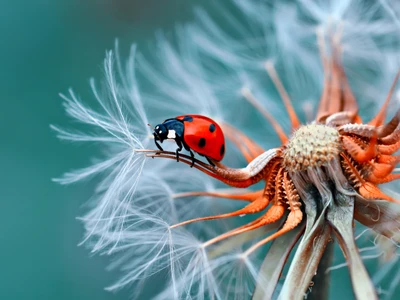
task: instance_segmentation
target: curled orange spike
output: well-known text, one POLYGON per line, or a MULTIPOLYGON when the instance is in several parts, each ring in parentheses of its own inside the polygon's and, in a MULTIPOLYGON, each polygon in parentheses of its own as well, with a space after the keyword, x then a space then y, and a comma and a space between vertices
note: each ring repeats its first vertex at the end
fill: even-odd
POLYGON ((342 93, 341 80, 340 75, 338 69, 339 69, 338 64, 336 61, 336 57, 331 58, 331 76, 329 84, 329 89, 330 91, 328 104, 327 111, 328 114, 333 114, 337 112, 341 111, 341 107, 342 93))
MULTIPOLYGON (((238 177, 235 174, 235 169, 228 170, 214 167, 196 159, 194 159, 195 163, 192 167, 199 170, 207 175, 227 184, 233 187, 242 188, 246 188, 262 180, 262 176, 255 176, 246 178, 242 178, 244 174, 239 172, 238 177), (231 177, 229 178, 223 177, 228 173, 229 176, 230 170, 234 174, 230 173, 231 177)), ((165 151, 161 153, 153 150, 149 150, 148 152, 152 152, 154 153, 146 154, 147 157, 158 158, 165 158, 169 159, 176 160, 176 152, 171 152, 165 151)), ((192 166, 193 159, 186 155, 180 154, 179 158, 179 162, 192 166)), ((140 152, 147 152, 143 150, 140 152)))
POLYGON ((357 183, 362 184, 364 181, 363 177, 361 175, 356 168, 352 163, 350 159, 344 153, 340 153, 341 157, 344 159, 345 165, 355 178, 357 181, 357 183))
POLYGON ((263 195, 262 196, 256 199, 245 207, 234 212, 223 214, 212 216, 202 217, 189 220, 173 225, 169 228, 174 228, 192 223, 202 221, 219 219, 226 218, 243 215, 257 213, 263 210, 267 207, 269 203, 269 199, 263 195))
POLYGON ((378 152, 381 154, 387 155, 391 155, 396 152, 400 149, 400 140, 395 143, 390 145, 378 145, 378 152))
POLYGON ((374 184, 381 184, 390 182, 396 180, 400 179, 400 174, 390 174, 385 177, 381 178, 379 178, 375 176, 372 174, 370 174, 367 178, 367 180, 374 184))
POLYGON ((323 67, 324 79, 323 89, 319 104, 318 110, 316 118, 319 121, 327 115, 328 109, 328 105, 330 96, 330 85, 331 67, 332 65, 329 59, 325 56, 326 51, 326 47, 324 37, 321 31, 319 29, 317 32, 317 36, 319 51, 320 56, 323 67))
POLYGON ((354 176, 358 179, 357 180, 360 185, 358 188, 358 192, 366 199, 379 199, 386 200, 394 202, 398 202, 396 200, 383 193, 377 186, 370 182, 365 181, 357 170, 353 165, 350 160, 345 154, 341 153, 342 158, 343 157, 354 176))
POLYGON ((292 130, 297 129, 301 124, 293 107, 292 102, 279 77, 272 62, 270 61, 269 61, 265 63, 265 68, 273 82, 279 93, 283 101, 290 118, 292 126, 292 130))
POLYGON ((378 111, 377 115, 367 124, 375 126, 379 126, 383 124, 385 120, 387 108, 390 101, 400 75, 400 70, 399 70, 396 75, 385 101, 379 112, 378 111))
POLYGON ((333 48, 334 66, 335 72, 337 72, 339 78, 341 91, 341 106, 340 110, 345 111, 351 112, 353 114, 353 118, 357 120, 360 116, 357 116, 358 106, 357 102, 349 84, 348 80, 343 67, 340 61, 340 46, 339 41, 341 33, 339 32, 335 37, 332 42, 333 48))
POLYGON ((379 163, 395 165, 399 162, 400 162, 400 156, 384 155, 379 155, 377 158, 377 163, 379 163))
POLYGON ((246 135, 237 129, 230 125, 226 123, 222 123, 221 126, 224 132, 228 139, 232 141, 239 149, 245 158, 247 162, 250 162, 265 151, 264 149, 246 135))
POLYGON ((371 138, 370 142, 368 146, 365 150, 361 147, 349 137, 347 136, 342 136, 342 139, 343 145, 346 149, 353 159, 360 163, 363 163, 368 161, 375 157, 378 154, 377 149, 376 142, 377 144, 377 138, 375 137, 371 138))
MULTIPOLYGON (((399 140, 400 140, 400 122, 395 129, 389 134, 385 136, 380 139, 380 143, 387 145, 393 144, 399 140)), ((388 125, 393 124, 391 121, 388 125)))
POLYGON ((273 117, 259 102, 248 88, 245 87, 241 89, 241 92, 244 98, 258 110, 270 123, 273 127, 278 136, 283 144, 287 144, 288 138, 284 131, 280 125, 273 117))
POLYGON ((359 188, 359 193, 366 199, 375 199, 373 200, 380 199, 385 200, 393 202, 400 202, 382 192, 377 186, 372 183, 368 182, 364 182, 359 188))
POLYGON ((220 241, 238 234, 253 230, 265 225, 276 222, 278 220, 284 215, 285 209, 281 204, 276 204, 271 206, 263 216, 259 218, 250 226, 243 226, 231 231, 221 235, 209 240, 203 244, 203 247, 207 247, 211 245, 220 241))
POLYGON ((174 194, 173 197, 174 199, 179 198, 191 197, 200 196, 206 196, 212 197, 229 199, 238 200, 242 200, 250 202, 252 202, 258 198, 263 195, 264 190, 254 191, 255 192, 242 193, 238 193, 235 189, 234 192, 230 193, 226 192, 207 192, 203 191, 185 192, 174 194))
POLYGON ((395 167, 396 163, 392 164, 382 163, 372 163, 372 168, 373 168, 371 173, 375 176, 379 178, 381 178, 385 177, 391 173, 395 167))
POLYGON ((255 251, 256 249, 265 244, 288 232, 296 227, 300 223, 303 218, 303 214, 301 210, 296 210, 290 212, 283 227, 279 230, 273 234, 255 244, 243 253, 245 254, 243 255, 248 255, 255 251))
POLYGON ((400 109, 398 109, 395 114, 394 116, 387 124, 377 127, 378 135, 379 138, 383 140, 392 134, 397 130, 400 130, 399 126, 400 124, 400 109))
MULTIPOLYGON (((257 183, 263 179, 268 169, 267 165, 272 161, 274 161, 280 154, 280 148, 275 148, 267 151, 258 156, 253 160, 244 168, 235 169, 227 167, 220 162, 214 161, 214 165, 207 164, 201 161, 183 154, 179 155, 179 161, 194 167, 195 168, 210 176, 219 180, 233 187, 244 188, 257 183)), ((163 152, 151 150, 136 150, 140 152, 150 152, 145 156, 155 158, 161 158, 176 159, 176 152, 163 151, 163 152)))
POLYGON ((322 32, 318 29, 317 35, 319 50, 324 72, 324 84, 316 119, 320 122, 328 115, 332 115, 341 111, 351 113, 352 123, 361 123, 361 118, 357 115, 358 105, 347 79, 347 77, 340 61, 340 47, 339 43, 340 33, 330 39, 333 50, 332 51, 332 56, 329 60, 325 55, 326 51, 325 38, 322 32))
POLYGON ((273 234, 266 238, 260 241, 248 249, 243 255, 248 255, 254 251, 261 246, 267 243, 293 229, 301 222, 303 218, 303 214, 300 208, 301 203, 297 194, 293 193, 293 188, 291 182, 288 178, 287 174, 285 171, 283 182, 283 186, 286 194, 290 212, 282 228, 273 234))

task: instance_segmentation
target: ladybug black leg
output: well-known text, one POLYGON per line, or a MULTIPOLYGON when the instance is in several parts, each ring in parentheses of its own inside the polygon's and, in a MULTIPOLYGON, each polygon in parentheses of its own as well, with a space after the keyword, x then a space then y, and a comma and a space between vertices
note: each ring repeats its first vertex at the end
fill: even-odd
POLYGON ((192 160, 192 164, 189 166, 192 168, 194 166, 195 162, 194 154, 188 145, 183 141, 182 142, 183 146, 185 149, 186 150, 189 152, 192 160))
POLYGON ((215 167, 215 164, 211 161, 213 160, 211 160, 206 156, 205 156, 210 165, 213 165, 211 166, 215 167))
POLYGON ((178 146, 178 148, 176 150, 176 157, 178 163, 179 161, 179 153, 182 149, 182 143, 180 139, 175 139, 176 143, 178 146))
POLYGON ((189 166, 192 168, 194 166, 195 162, 194 154, 193 154, 192 150, 189 150, 192 160, 192 164, 189 166))
POLYGON ((159 142, 158 144, 156 140, 155 143, 157 147, 160 151, 165 151, 163 149, 159 144, 159 142))
POLYGON ((164 151, 160 144, 158 143, 156 139, 154 139, 155 143, 157 147, 160 151, 164 151))

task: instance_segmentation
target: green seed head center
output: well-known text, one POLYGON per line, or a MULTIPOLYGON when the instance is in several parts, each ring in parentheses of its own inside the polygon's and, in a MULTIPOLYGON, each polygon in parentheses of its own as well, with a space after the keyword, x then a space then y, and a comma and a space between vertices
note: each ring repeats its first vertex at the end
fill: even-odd
POLYGON ((301 126, 297 131, 295 131, 285 148, 283 158, 283 165, 290 171, 303 171, 310 168, 318 167, 326 164, 339 155, 341 147, 339 132, 335 129, 326 125, 316 124, 301 126))

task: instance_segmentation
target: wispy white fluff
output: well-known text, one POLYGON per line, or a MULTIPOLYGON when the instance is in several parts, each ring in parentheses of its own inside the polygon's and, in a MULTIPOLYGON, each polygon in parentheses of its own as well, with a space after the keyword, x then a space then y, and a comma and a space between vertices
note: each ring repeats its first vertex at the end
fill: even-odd
POLYGON ((399 270, 400 260, 400 254, 398 250, 391 258, 391 259, 385 262, 374 275, 373 280, 376 286, 379 287, 381 299, 393 299, 395 294, 398 289, 400 282, 400 274, 399 270))
MULTIPOLYGON (((106 79, 101 95, 97 88, 94 79, 90 81, 94 96, 100 110, 95 110, 82 103, 71 89, 67 95, 61 95, 64 100, 64 104, 67 114, 82 123, 85 128, 89 125, 91 134, 82 133, 82 131, 68 132, 53 125, 53 129, 57 131, 60 138, 73 141, 86 141, 103 143, 106 150, 104 157, 99 158, 92 166, 68 173, 61 179, 56 179, 61 183, 70 183, 99 174, 103 176, 99 185, 102 190, 98 192, 93 203, 94 207, 85 218, 87 222, 87 237, 91 236, 96 232, 107 230, 117 222, 117 227, 122 226, 123 219, 112 219, 118 217, 123 206, 134 193, 138 185, 139 176, 142 170, 145 161, 143 155, 135 153, 134 149, 143 149, 148 142, 147 120, 143 109, 142 100, 138 91, 133 71, 135 67, 134 60, 135 46, 131 52, 131 58, 128 63, 126 75, 121 76, 122 70, 119 61, 114 69, 114 57, 112 52, 108 52, 104 64, 106 79), (116 82, 115 73, 119 74, 122 84, 116 82), (129 185, 129 189, 123 188, 129 185)), ((99 249, 109 243, 101 237, 94 250, 99 249)))
MULTIPOLYGON (((381 103, 398 68, 399 24, 399 6, 392 1, 372 2, 368 4, 360 0, 322 1, 301 0, 296 2, 287 1, 234 0, 230 3, 219 4, 214 18, 202 9, 196 10, 196 22, 177 27, 174 43, 161 33, 157 35, 155 47, 145 55, 137 52, 133 46, 126 65, 119 57, 118 43, 113 51, 108 52, 104 64, 105 81, 100 84, 90 80, 95 103, 89 106, 88 101, 81 101, 73 90, 62 96, 67 114, 80 123, 74 131, 53 127, 62 140, 99 143, 103 154, 87 167, 67 173, 58 182, 65 184, 94 178, 97 186, 90 203, 90 211, 82 218, 86 231, 85 241, 93 251, 112 255, 115 259, 111 267, 122 269, 123 277, 108 289, 114 290, 133 284, 137 297, 142 286, 156 274, 161 273, 168 278, 166 284, 154 290, 153 298, 161 299, 245 299, 250 297, 260 265, 256 257, 242 257, 243 245, 239 242, 215 257, 201 246, 204 241, 240 224, 240 218, 199 223, 171 230, 170 225, 192 218, 230 211, 241 206, 240 202, 205 197, 175 198, 176 193, 191 191, 214 191, 221 187, 214 180, 187 166, 170 160, 148 159, 135 149, 154 148, 149 122, 154 126, 167 118, 185 114, 203 114, 219 121, 226 121, 239 128, 267 149, 278 146, 278 141, 271 127, 240 93, 245 88, 249 89, 261 104, 276 117, 285 129, 289 128, 286 112, 265 68, 266 61, 274 65, 298 111, 307 106, 307 111, 301 116, 304 121, 316 105, 321 92, 323 76, 315 33, 320 29, 328 43, 331 35, 340 33, 344 64, 351 83, 360 99, 361 105, 381 103)), ((244 162, 230 144, 224 162, 229 166, 244 162)), ((166 149, 176 150, 174 143, 164 144, 166 149)))

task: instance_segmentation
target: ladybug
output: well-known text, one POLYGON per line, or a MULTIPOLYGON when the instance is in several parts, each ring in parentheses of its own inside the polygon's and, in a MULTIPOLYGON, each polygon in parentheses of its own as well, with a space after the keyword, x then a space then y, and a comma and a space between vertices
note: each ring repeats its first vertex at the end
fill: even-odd
POLYGON ((188 152, 189 150, 192 160, 191 168, 194 164, 194 155, 192 150, 205 157, 210 164, 214 166, 213 160, 218 162, 223 159, 225 152, 225 141, 222 129, 220 127, 216 122, 209 118, 201 115, 186 115, 168 119, 155 127, 153 132, 155 143, 159 150, 163 151, 163 149, 157 141, 162 142, 167 139, 174 139, 178 147, 176 150, 177 161, 179 161, 179 154, 183 146, 188 152))

